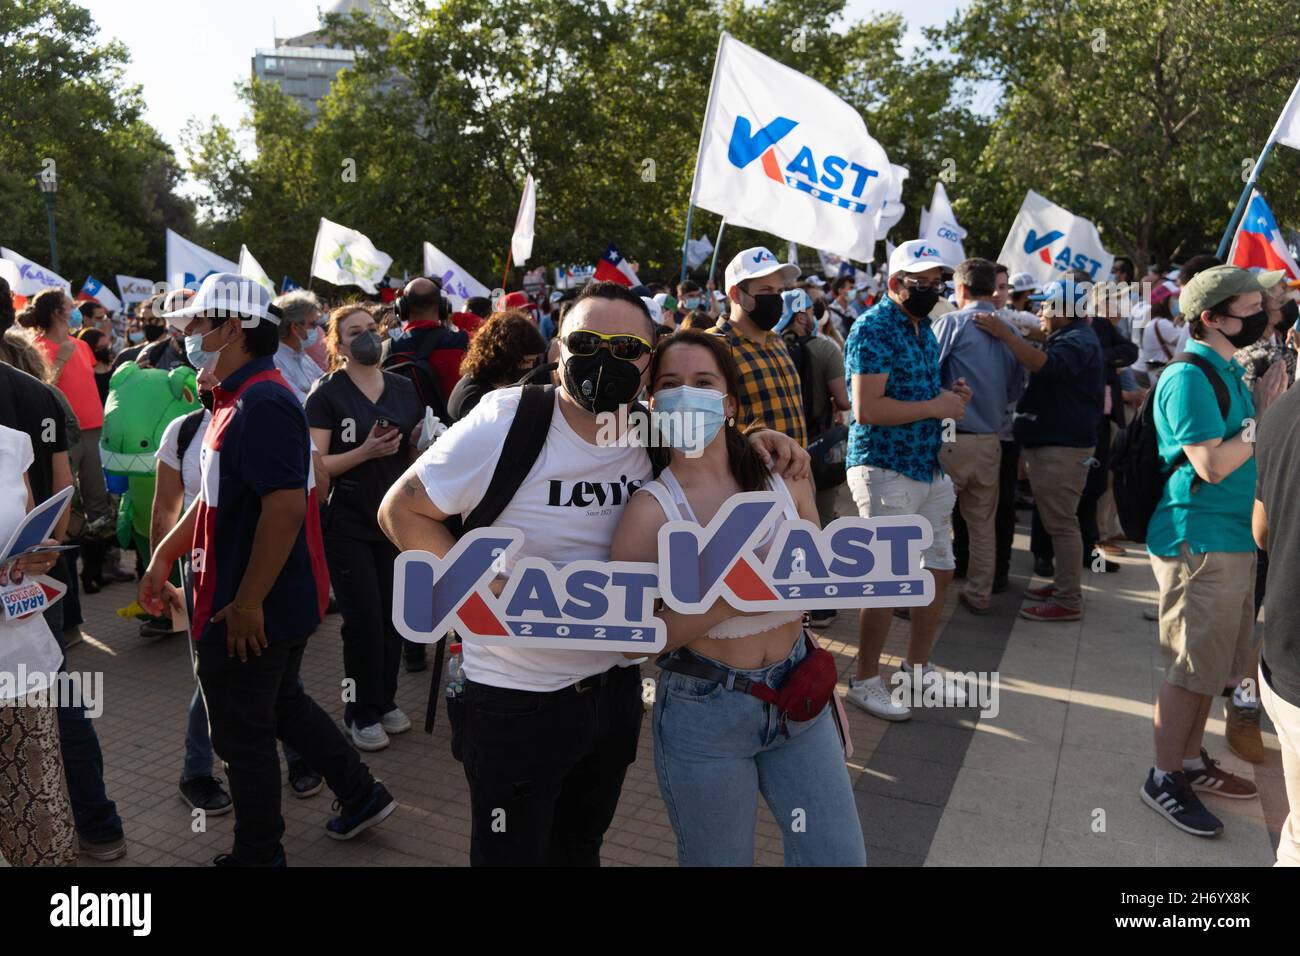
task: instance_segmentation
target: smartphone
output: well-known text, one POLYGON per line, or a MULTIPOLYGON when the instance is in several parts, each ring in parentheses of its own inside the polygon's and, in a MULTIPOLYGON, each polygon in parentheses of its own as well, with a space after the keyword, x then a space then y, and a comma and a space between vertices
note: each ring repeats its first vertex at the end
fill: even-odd
POLYGON ((377 419, 375 426, 375 433, 377 437, 387 437, 397 430, 397 426, 392 423, 386 418, 381 417, 377 419))

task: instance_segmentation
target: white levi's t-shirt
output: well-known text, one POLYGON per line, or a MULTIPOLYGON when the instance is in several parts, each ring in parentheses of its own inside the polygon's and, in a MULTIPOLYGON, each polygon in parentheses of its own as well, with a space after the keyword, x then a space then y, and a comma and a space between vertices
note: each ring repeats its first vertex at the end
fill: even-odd
MULTIPOLYGON (((569 426, 560 408, 558 394, 545 446, 514 497, 493 526, 517 528, 524 533, 523 545, 511 562, 523 556, 536 556, 560 566, 576 560, 607 560, 617 524, 632 493, 653 476, 649 456, 643 447, 602 447, 587 442, 569 426)), ((443 513, 467 516, 485 495, 521 397, 520 387, 492 390, 465 418, 456 423, 417 460, 417 472, 432 503, 443 513)), ((634 663, 617 652, 554 650, 466 644, 462 647, 466 678, 493 686, 545 692, 561 689, 585 677, 634 663)))

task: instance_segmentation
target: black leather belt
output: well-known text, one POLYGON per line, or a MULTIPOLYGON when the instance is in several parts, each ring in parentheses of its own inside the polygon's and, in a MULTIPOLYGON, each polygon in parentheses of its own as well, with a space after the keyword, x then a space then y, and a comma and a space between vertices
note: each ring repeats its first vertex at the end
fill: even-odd
POLYGON ((612 680, 614 673, 624 669, 617 664, 606 671, 598 674, 591 675, 563 688, 559 692, 571 691, 580 694, 592 689, 606 686, 612 680))
POLYGON ((698 679, 718 683, 742 693, 749 693, 751 688, 756 682, 734 670, 703 662, 664 655, 656 660, 656 665, 665 670, 683 674, 698 679))

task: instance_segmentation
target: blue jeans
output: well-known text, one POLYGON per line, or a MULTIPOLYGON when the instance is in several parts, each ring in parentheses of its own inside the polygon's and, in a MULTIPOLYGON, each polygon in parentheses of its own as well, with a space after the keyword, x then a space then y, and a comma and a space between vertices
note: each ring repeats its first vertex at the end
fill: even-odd
MULTIPOLYGON (((653 713, 656 769, 660 787, 677 840, 680 866, 752 866, 758 796, 761 792, 783 833, 784 857, 786 866, 866 866, 864 839, 839 737, 829 705, 811 722, 781 721, 774 707, 749 694, 727 689, 723 684, 661 670, 653 713)), ((807 654, 802 637, 785 660, 762 669, 733 672, 779 689, 794 666, 807 654)), ((723 663, 681 648, 673 656, 687 656, 726 668, 723 663)))
MULTIPOLYGON (((82 707, 57 707, 59 739, 65 775, 76 828, 79 835, 92 842, 101 843, 111 842, 123 836, 122 822, 116 811, 116 805, 107 795, 103 777, 103 756, 92 721, 82 707)), ((47 624, 62 646, 64 607, 60 600, 43 613, 47 624)), ((66 655, 59 671, 67 671, 66 655)))

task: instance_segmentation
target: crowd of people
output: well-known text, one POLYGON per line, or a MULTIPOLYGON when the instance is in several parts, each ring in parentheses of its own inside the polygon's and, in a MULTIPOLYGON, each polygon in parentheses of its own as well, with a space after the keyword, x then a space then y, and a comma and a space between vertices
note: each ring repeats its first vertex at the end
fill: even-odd
MULTIPOLYGON (((403 550, 445 555, 465 531, 494 524, 525 533, 496 587, 519 559, 654 561, 658 527, 671 520, 707 523, 735 493, 774 491, 783 512, 756 550, 763 556, 785 521, 832 522, 848 500, 862 518, 920 514, 934 529, 922 563, 935 582, 928 605, 858 612, 858 658, 846 700, 881 721, 909 720, 908 688, 934 688, 946 706, 964 706, 963 688, 930 661, 948 591, 960 582, 958 615, 985 616, 1008 588, 1018 510, 1026 513, 1035 577, 1019 616, 1042 628, 1083 619, 1085 578, 1104 590, 1122 565, 1110 560, 1145 542, 1160 597, 1153 619, 1171 662, 1156 704, 1152 769, 1133 786, 1148 805, 1185 833, 1214 837, 1224 826, 1201 797, 1253 799, 1257 789, 1206 752, 1203 733, 1216 698, 1225 697, 1228 746, 1244 760, 1261 762, 1260 706, 1267 708, 1281 745, 1291 807, 1278 862, 1300 864, 1300 635, 1284 591, 1300 571, 1300 517, 1290 485, 1300 453, 1295 291, 1281 274, 1240 269, 1203 254, 1141 275, 1123 258, 1107 277, 1068 272, 1046 285, 986 258, 947 263, 930 242, 903 242, 878 274, 807 275, 760 246, 736 254, 718 286, 687 279, 633 287, 596 280, 579 289, 452 302, 436 279, 414 278, 395 302, 326 302, 306 289, 274 297, 255 281, 223 273, 145 301, 128 317, 48 288, 16 314, 0 279, 0 538, 34 506, 69 487, 75 504, 49 543, 76 547, 32 554, 0 569, 5 582, 46 573, 68 586, 66 596, 0 648, 0 668, 62 673, 82 620, 79 595, 112 586, 137 601, 142 636, 188 635, 195 680, 177 789, 191 809, 235 815, 233 845, 217 865, 284 866, 280 742, 291 794, 306 799, 328 786, 339 802, 324 831, 344 841, 385 820, 398 802, 361 759, 412 728, 396 701, 399 674, 427 669, 426 645, 403 640, 392 621, 394 563, 403 550), (157 416, 158 409, 130 408, 125 383, 141 374, 167 381, 177 411, 137 443, 150 461, 146 486, 115 480, 122 456, 100 446, 120 415, 157 416), (694 417, 703 449, 601 441, 602 416, 643 402, 653 411, 694 417), (327 612, 341 615, 344 696, 338 715, 311 699, 299 675, 309 639, 327 612), (894 615, 908 619, 906 660, 886 682, 884 648, 894 615), (578 488, 626 488, 587 508, 578 488), (1254 628, 1265 608, 1262 653, 1254 628)), ((837 611, 742 613, 721 601, 701 615, 658 609, 667 631, 651 716, 656 772, 683 865, 751 864, 759 794, 781 822, 804 810, 818 825, 782 828, 787 865, 865 865, 866 853, 833 704, 835 672, 811 633, 835 621, 837 611), (796 675, 826 693, 808 714, 783 706, 779 691, 796 675)), ((470 791, 472 865, 596 864, 645 720, 638 655, 466 643, 448 716, 470 791)), ((83 706, 0 701, 0 755, 17 754, 17 773, 0 775, 0 852, 14 865, 117 859, 128 851, 121 820, 106 790, 99 741, 83 706)))

